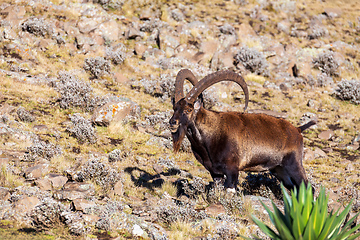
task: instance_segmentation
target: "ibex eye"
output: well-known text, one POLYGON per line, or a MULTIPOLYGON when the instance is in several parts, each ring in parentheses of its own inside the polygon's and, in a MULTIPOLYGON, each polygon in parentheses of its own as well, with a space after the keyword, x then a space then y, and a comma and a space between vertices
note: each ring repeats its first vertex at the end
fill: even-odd
POLYGON ((186 109, 185 112, 186 113, 188 114, 191 113, 192 110, 190 109, 186 109))

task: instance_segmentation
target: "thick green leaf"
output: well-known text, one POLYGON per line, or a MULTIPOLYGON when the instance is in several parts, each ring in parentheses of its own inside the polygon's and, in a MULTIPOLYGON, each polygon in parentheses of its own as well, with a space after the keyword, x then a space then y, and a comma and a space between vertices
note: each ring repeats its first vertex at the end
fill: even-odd
POLYGON ((305 225, 302 219, 301 215, 299 211, 295 211, 293 217, 294 215, 292 226, 293 235, 295 239, 301 239, 304 231, 305 225))
POLYGON ((282 183, 281 185, 282 193, 283 193, 284 207, 284 214, 287 219, 288 222, 291 222, 291 215, 292 203, 291 198, 285 189, 285 188, 282 183))
POLYGON ((328 205, 327 207, 328 201, 328 196, 326 196, 325 192, 325 188, 321 188, 319 195, 315 204, 315 211, 317 215, 316 221, 315 222, 315 226, 314 228, 316 236, 318 237, 323 229, 325 222, 325 221, 328 216, 328 205))
POLYGON ((318 201, 316 201, 312 214, 315 214, 314 229, 316 237, 318 237, 323 229, 325 221, 326 218, 328 213, 327 210, 327 202, 323 202, 320 200, 318 201))
POLYGON ((291 240, 294 239, 289 228, 286 223, 286 218, 276 206, 272 201, 274 212, 272 212, 261 200, 261 203, 266 210, 269 214, 270 218, 273 223, 275 227, 278 231, 279 236, 283 239, 291 240))
POLYGON ((280 236, 277 234, 269 227, 254 216, 252 214, 252 219, 266 235, 273 239, 280 239, 280 236))
POLYGON ((353 222, 359 214, 352 218, 342 227, 342 226, 351 207, 351 203, 340 213, 340 207, 334 214, 333 210, 328 214, 328 202, 329 198, 325 192, 325 188, 321 188, 318 198, 314 199, 310 183, 305 189, 305 185, 302 183, 299 189, 299 193, 296 188, 292 191, 290 196, 282 185, 282 189, 284 198, 284 212, 283 214, 272 201, 273 211, 262 202, 261 202, 268 214, 278 233, 274 231, 268 226, 253 217, 254 221, 260 228, 266 234, 273 239, 286 240, 304 240, 353 240, 360 236, 360 232, 355 234, 360 228, 360 224, 353 228, 349 229, 353 222))
POLYGON ((329 238, 331 232, 333 229, 331 228, 336 218, 336 214, 332 215, 332 211, 329 216, 331 217, 326 218, 323 229, 321 232, 321 233, 317 240, 321 240, 328 239, 328 236, 329 238))
POLYGON ((310 216, 309 220, 305 228, 304 235, 303 233, 303 238, 309 240, 315 240, 316 238, 315 231, 313 230, 314 218, 313 216, 310 216))
POLYGON ((311 185, 309 184, 307 189, 306 192, 302 193, 306 195, 305 198, 304 205, 302 213, 302 217, 304 225, 306 225, 309 219, 311 211, 312 211, 313 207, 313 203, 314 201, 312 192, 311 185))
MULTIPOLYGON (((351 205, 352 200, 350 203, 339 215, 335 214, 336 215, 337 215, 331 226, 332 232, 331 230, 329 236, 333 236, 336 235, 344 221, 345 221, 346 217, 350 210, 351 206, 351 205)), ((338 209, 337 213, 339 211, 338 209)))

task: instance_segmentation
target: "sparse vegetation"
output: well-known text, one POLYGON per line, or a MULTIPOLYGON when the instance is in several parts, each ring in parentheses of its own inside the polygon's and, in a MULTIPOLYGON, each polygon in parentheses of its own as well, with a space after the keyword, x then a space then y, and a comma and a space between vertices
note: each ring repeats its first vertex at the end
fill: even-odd
POLYGON ((326 51, 321 53, 316 57, 313 60, 314 67, 319 69, 319 70, 329 76, 337 76, 339 75, 338 71, 339 65, 338 61, 335 59, 334 54, 332 51, 326 51))
POLYGON ((16 112, 20 121, 27 122, 33 122, 35 121, 35 117, 28 111, 22 107, 19 107, 16 112))
POLYGON ((104 163, 99 159, 97 158, 93 158, 86 162, 76 174, 76 180, 80 181, 81 182, 85 181, 90 180, 94 181, 97 184, 101 186, 104 191, 108 190, 115 185, 116 182, 120 180, 120 175, 117 170, 104 163))
POLYGON ((74 114, 70 116, 71 123, 72 121, 72 126, 67 128, 67 131, 73 136, 81 143, 87 143, 85 142, 92 143, 90 144, 96 143, 97 139, 96 132, 95 128, 92 125, 90 120, 86 119, 78 114, 74 114))
POLYGON ((103 103, 99 97, 96 97, 90 84, 80 79, 68 72, 59 72, 58 81, 51 82, 56 90, 60 93, 60 104, 59 102, 61 108, 67 109, 71 107, 77 107, 82 108, 88 111, 92 111, 95 108, 103 103))
POLYGON ((47 23, 44 19, 40 18, 32 17, 34 18, 30 18, 22 24, 22 30, 33 34, 37 36, 41 36, 44 37, 52 34, 52 28, 49 23, 47 23))
POLYGON ((265 58, 263 54, 255 49, 255 48, 242 47, 239 52, 234 56, 236 64, 240 63, 247 69, 253 73, 260 75, 267 76, 269 75, 269 71, 268 67, 269 67, 268 63, 265 58))
POLYGON ((360 81, 358 80, 343 80, 337 84, 337 88, 335 89, 335 93, 336 97, 342 100, 348 100, 356 104, 360 104, 360 81))
POLYGON ((33 161, 38 160, 39 157, 45 158, 45 159, 49 160, 55 156, 57 155, 61 155, 62 151, 60 147, 49 142, 47 142, 37 139, 35 139, 30 147, 27 148, 28 152, 25 154, 24 159, 27 161, 33 161))
MULTIPOLYGON (((97 57, 93 58, 86 58, 84 64, 84 69, 88 72, 89 72, 92 77, 96 78, 100 78, 106 74, 109 74, 110 72, 110 62, 105 59, 106 58, 100 57, 97 57)), ((116 53, 112 53, 116 55, 112 55, 111 54, 110 59, 117 62, 122 60, 118 58, 122 56, 117 56, 116 53)))

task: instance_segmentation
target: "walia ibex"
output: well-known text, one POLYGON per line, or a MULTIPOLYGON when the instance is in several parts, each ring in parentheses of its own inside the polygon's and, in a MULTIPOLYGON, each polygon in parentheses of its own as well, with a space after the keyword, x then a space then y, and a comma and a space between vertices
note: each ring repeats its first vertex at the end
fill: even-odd
POLYGON ((169 123, 175 152, 179 150, 182 141, 186 135, 191 144, 191 148, 196 158, 210 173, 213 179, 225 179, 224 186, 230 190, 234 190, 237 186, 239 171, 246 171, 259 172, 269 170, 289 189, 300 186, 301 181, 308 182, 302 162, 303 154, 303 139, 301 132, 316 123, 315 119, 300 127, 295 127, 286 120, 263 114, 255 114, 245 113, 249 99, 249 93, 246 82, 240 75, 230 71, 221 71, 208 75, 198 82, 190 70, 184 69, 177 74, 175 85, 175 94, 173 104, 174 113, 169 123), (245 94, 245 105, 244 112, 219 112, 208 110, 203 107, 202 92, 212 85, 222 81, 232 81, 240 85, 245 94), (185 97, 183 87, 185 79, 189 80, 194 86, 185 97))

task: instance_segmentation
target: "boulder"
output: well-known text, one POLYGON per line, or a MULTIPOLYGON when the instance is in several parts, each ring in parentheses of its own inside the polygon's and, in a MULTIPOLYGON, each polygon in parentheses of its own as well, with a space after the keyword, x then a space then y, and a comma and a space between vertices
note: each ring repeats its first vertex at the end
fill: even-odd
POLYGON ((24 172, 24 175, 27 180, 30 180, 37 179, 45 175, 49 172, 49 165, 47 164, 39 164, 32 167, 27 168, 24 172))
POLYGON ((120 35, 120 31, 118 27, 118 25, 116 21, 112 19, 110 19, 100 24, 95 31, 95 34, 97 34, 103 38, 112 41, 116 41, 118 40, 120 35))
POLYGON ((122 196, 124 192, 124 189, 122 181, 121 180, 117 182, 114 186, 114 193, 117 195, 122 196))
POLYGON ((118 101, 113 101, 108 103, 96 110, 95 110, 91 120, 95 124, 101 126, 108 126, 110 122, 117 121, 115 122, 121 121, 126 117, 130 115, 132 116, 136 116, 140 113, 140 109, 139 105, 131 101, 127 100, 120 100, 118 101))
POLYGON ((37 179, 36 181, 35 179, 35 184, 38 188, 39 186, 39 189, 45 191, 52 190, 52 186, 50 180, 48 179, 37 179))
POLYGON ((10 191, 9 189, 4 187, 0 187, 0 199, 4 201, 8 200, 10 197, 11 196, 10 191))
POLYGON ((34 209, 35 207, 36 206, 41 203, 39 199, 37 197, 33 196, 29 197, 25 197, 20 199, 14 203, 14 210, 20 215, 24 215, 34 209))
POLYGON ((74 209, 78 211, 85 211, 86 208, 90 208, 96 206, 95 202, 80 198, 76 199, 74 199, 72 203, 72 205, 73 209, 74 209))
POLYGON ((315 158, 326 158, 327 156, 327 155, 324 151, 317 147, 316 147, 314 151, 315 158))
POLYGON ((55 199, 66 200, 74 200, 80 198, 86 198, 94 195, 95 193, 95 189, 93 185, 88 183, 71 182, 67 182, 62 189, 62 190, 57 191, 54 195, 55 199))
POLYGON ((221 214, 226 214, 226 211, 224 207, 220 204, 212 204, 206 208, 205 211, 206 214, 213 217, 216 217, 221 214))
POLYGON ((323 131, 318 135, 318 139, 319 138, 322 140, 327 140, 332 139, 330 138, 334 136, 334 131, 332 130, 325 130, 327 131, 323 131))
POLYGON ((66 183, 68 180, 68 178, 64 176, 56 174, 50 174, 45 177, 50 181, 53 188, 56 189, 62 188, 66 183))

